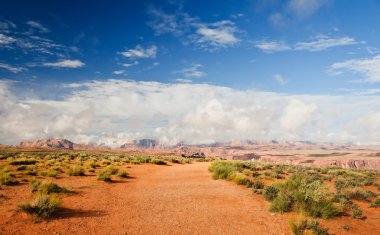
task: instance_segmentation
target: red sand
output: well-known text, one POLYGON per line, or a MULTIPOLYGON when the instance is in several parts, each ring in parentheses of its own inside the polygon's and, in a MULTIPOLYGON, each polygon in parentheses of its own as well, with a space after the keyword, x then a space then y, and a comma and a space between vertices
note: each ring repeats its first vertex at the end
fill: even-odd
MULTIPOLYGON (((295 213, 289 213, 281 215, 268 212, 268 204, 261 195, 254 195, 250 189, 221 180, 213 180, 207 170, 210 163, 192 163, 194 164, 164 166, 148 165, 134 165, 127 169, 130 175, 135 178, 121 180, 115 183, 108 184, 96 180, 95 176, 73 177, 64 177, 56 181, 59 185, 72 187, 76 194, 64 196, 63 203, 64 209, 59 213, 58 217, 47 222, 33 223, 33 218, 21 212, 16 211, 17 205, 30 200, 32 196, 29 186, 25 184, 19 186, 5 187, 0 192, 11 199, 0 201, 0 234, 290 234, 288 219, 295 213)), ((371 209, 371 215, 364 211, 369 218, 365 221, 357 220, 346 217, 322 223, 327 224, 331 232, 337 234, 379 234, 380 210, 371 209), (342 229, 342 224, 349 224, 352 229, 347 232, 342 229)))

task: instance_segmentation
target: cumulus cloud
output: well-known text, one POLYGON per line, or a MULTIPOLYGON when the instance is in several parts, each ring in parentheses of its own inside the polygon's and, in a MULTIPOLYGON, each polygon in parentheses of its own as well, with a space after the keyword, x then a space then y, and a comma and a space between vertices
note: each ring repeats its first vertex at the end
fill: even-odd
POLYGON ((332 64, 328 70, 328 73, 335 75, 337 75, 341 74, 346 71, 358 74, 360 74, 365 78, 360 81, 375 83, 380 82, 380 55, 377 55, 370 58, 356 59, 347 60, 345 61, 332 64))
POLYGON ((157 54, 158 48, 157 50, 157 46, 153 45, 149 47, 145 48, 144 48, 139 45, 138 44, 135 48, 126 50, 126 51, 119 53, 125 57, 132 59, 149 58, 155 58, 157 54))
POLYGON ((84 66, 85 64, 79 60, 60 60, 62 61, 55 62, 51 62, 43 63, 43 66, 49 67, 66 68, 79 68, 84 66))
POLYGON ((163 143, 174 144, 180 141, 194 144, 246 139, 259 140, 306 140, 326 142, 379 143, 379 97, 375 95, 364 95, 358 96, 351 94, 345 96, 291 95, 253 90, 241 90, 206 84, 183 83, 171 84, 110 79, 101 81, 97 80, 72 84, 62 84, 67 94, 56 99, 20 96, 20 86, 15 93, 12 87, 21 85, 0 80, 0 118, 0 143, 16 143, 20 140, 51 137, 63 137, 82 143, 105 143, 116 146, 134 138, 156 138, 163 143))
POLYGON ((277 41, 256 41, 258 42, 254 42, 254 46, 259 49, 267 53, 277 52, 290 50, 291 49, 285 42, 277 41))
POLYGON ((25 68, 21 67, 16 67, 8 64, 2 63, 0 63, 0 68, 6 69, 7 70, 13 73, 18 73, 26 70, 25 68))

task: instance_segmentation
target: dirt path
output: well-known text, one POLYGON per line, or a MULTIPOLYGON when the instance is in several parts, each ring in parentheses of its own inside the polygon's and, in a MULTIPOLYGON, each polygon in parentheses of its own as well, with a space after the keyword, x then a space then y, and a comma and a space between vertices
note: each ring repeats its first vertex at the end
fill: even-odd
POLYGON ((183 165, 161 166, 149 165, 133 166, 128 170, 133 178, 110 184, 96 181, 95 176, 79 177, 66 177, 56 181, 60 184, 72 187, 77 193, 64 198, 63 210, 56 219, 47 222, 33 223, 30 217, 14 210, 21 201, 29 200, 31 196, 27 185, 7 188, 9 195, 14 195, 8 200, 3 202, 0 209, 3 217, 0 221, 0 234, 7 234, 167 234, 288 234, 289 229, 288 222, 283 216, 267 212, 268 205, 260 196, 254 195, 246 188, 224 181, 211 179, 210 174, 207 170, 209 163, 195 163, 183 165))

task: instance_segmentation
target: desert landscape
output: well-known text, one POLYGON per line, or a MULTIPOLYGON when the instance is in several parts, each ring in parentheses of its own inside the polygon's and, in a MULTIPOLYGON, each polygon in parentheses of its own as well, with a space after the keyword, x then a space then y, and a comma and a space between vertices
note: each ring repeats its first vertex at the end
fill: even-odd
POLYGON ((64 139, 48 139, 35 141, 23 142, 16 146, 2 146, 0 152, 1 212, 3 216, 0 224, 1 234, 145 234, 149 233, 162 234, 250 234, 254 231, 261 234, 301 234, 308 231, 314 234, 377 234, 380 215, 380 188, 379 155, 375 147, 358 149, 350 146, 333 146, 325 147, 303 144, 286 145, 277 143, 271 145, 247 143, 239 147, 237 143, 215 146, 180 146, 170 147, 137 144, 153 141, 137 140, 132 144, 117 149, 80 145, 64 139), (219 158, 216 153, 225 153, 219 158))
POLYGON ((345 1, 341 0, 115 0, 0 0, 0 235, 151 235, 194 235, 380 235, 380 0, 345 1))

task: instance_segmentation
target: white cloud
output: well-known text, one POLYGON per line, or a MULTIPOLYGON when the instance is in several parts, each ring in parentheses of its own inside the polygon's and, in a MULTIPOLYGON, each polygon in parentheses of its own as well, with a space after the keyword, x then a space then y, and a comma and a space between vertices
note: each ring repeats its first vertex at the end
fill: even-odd
POLYGON ((127 68, 131 67, 135 65, 138 65, 140 63, 137 61, 132 62, 134 63, 125 63, 121 65, 127 68))
POLYGON ((43 33, 47 33, 51 31, 50 30, 42 25, 41 23, 34 21, 27 21, 26 24, 35 29, 39 29, 38 30, 43 33))
POLYGON ((125 70, 115 70, 117 71, 113 71, 112 74, 119 75, 126 73, 125 72, 125 70))
POLYGON ((198 78, 203 77, 207 75, 205 72, 198 70, 202 67, 204 67, 200 64, 192 64, 192 65, 181 70, 180 73, 186 78, 198 78))
POLYGON ((229 20, 223 20, 209 23, 201 22, 199 18, 190 16, 190 15, 179 10, 172 14, 168 14, 156 8, 151 8, 149 12, 153 19, 154 20, 149 23, 157 35, 169 33, 180 39, 183 44, 188 45, 194 45, 208 51, 216 51, 222 48, 230 47, 235 45, 240 41, 238 34, 240 31, 233 21, 229 20))
MULTIPOLYGON (((20 140, 51 137, 63 137, 79 142, 107 143, 116 146, 135 138, 156 138, 165 143, 175 143, 181 141, 189 143, 211 143, 217 141, 223 141, 247 139, 258 140, 300 140, 323 141, 341 143, 349 142, 358 143, 380 143, 380 129, 378 121, 380 113, 379 96, 358 96, 351 94, 342 96, 320 95, 291 95, 253 90, 241 90, 206 84, 183 83, 169 84, 154 82, 140 82, 112 79, 100 81, 90 81, 73 85, 65 84, 65 95, 56 100, 43 98, 24 96, 29 92, 20 92, 21 87, 18 87, 17 92, 13 92, 13 87, 21 84, 0 81, 0 118, 0 143, 16 143, 20 140)), ((55 85, 55 94, 60 92, 55 85)))
POLYGON ((279 52, 284 51, 290 50, 297 51, 308 51, 313 52, 322 51, 333 47, 346 46, 350 45, 359 44, 355 39, 347 36, 339 38, 333 38, 326 36, 322 35, 315 38, 314 40, 306 42, 298 42, 291 46, 286 43, 282 41, 257 41, 253 42, 254 46, 258 48, 267 53, 279 52))
POLYGON ((291 49, 286 43, 279 41, 259 41, 254 43, 254 46, 258 48, 267 53, 277 52, 290 50, 291 49))
POLYGON ((299 42, 295 44, 294 49, 297 50, 303 50, 312 51, 312 52, 325 50, 332 47, 343 46, 358 44, 360 42, 357 42, 354 38, 348 37, 334 38, 330 38, 326 36, 321 36, 316 39, 317 40, 306 42, 299 42))
POLYGON ((197 24, 197 28, 196 33, 198 35, 194 35, 194 39, 193 41, 201 47, 208 50, 214 50, 219 48, 223 48, 232 46, 240 42, 236 35, 238 29, 233 22, 228 20, 223 20, 225 21, 221 21, 209 24, 197 24))
POLYGON ((0 68, 6 69, 13 73, 18 73, 26 70, 25 68, 21 67, 16 67, 8 64, 2 63, 0 63, 0 68))
POLYGON ((380 82, 380 55, 377 55, 370 58, 358 59, 353 59, 341 62, 335 63, 331 65, 328 71, 329 73, 333 75, 337 75, 341 74, 346 71, 347 71, 360 74, 365 78, 361 81, 367 82, 374 83, 380 82))
POLYGON ((281 85, 286 85, 288 83, 288 79, 287 81, 281 74, 275 74, 274 76, 273 74, 273 79, 278 83, 281 85))
POLYGON ((290 133, 299 133, 301 129, 305 128, 306 129, 308 124, 309 125, 310 125, 313 119, 313 113, 316 111, 317 107, 316 105, 312 103, 312 104, 305 103, 297 99, 292 99, 289 103, 284 109, 283 114, 280 120, 280 124, 282 128, 290 133))
POLYGON ((331 1, 332 0, 290 0, 287 6, 289 10, 299 17, 306 17, 310 16, 316 12, 321 8, 324 6, 328 5, 331 1))
POLYGON ((145 48, 144 48, 139 45, 138 45, 133 49, 129 49, 125 51, 120 53, 121 54, 126 57, 131 59, 150 58, 155 58, 157 54, 157 46, 153 45, 149 47, 145 48))
POLYGON ((78 60, 70 60, 66 59, 68 60, 63 60, 56 62, 51 62, 43 63, 43 66, 51 67, 66 68, 79 68, 84 66, 85 64, 82 62, 78 60))
POLYGON ((10 44, 16 41, 16 39, 14 38, 0 33, 0 46, 10 44))

